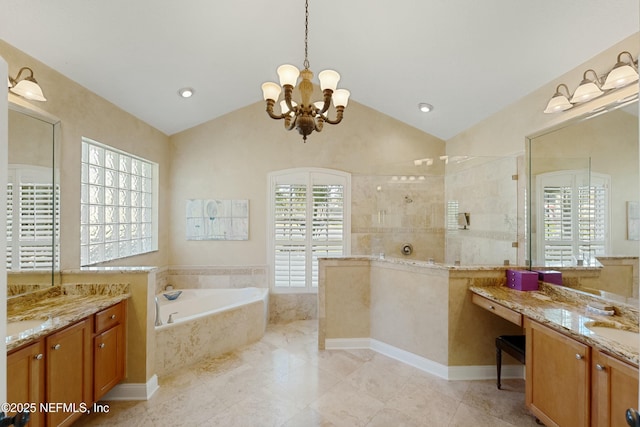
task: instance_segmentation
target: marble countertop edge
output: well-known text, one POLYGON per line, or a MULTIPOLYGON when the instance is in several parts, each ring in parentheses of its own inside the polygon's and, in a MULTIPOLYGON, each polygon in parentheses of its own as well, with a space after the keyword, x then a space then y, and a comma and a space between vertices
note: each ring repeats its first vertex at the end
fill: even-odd
POLYGON ((609 316, 599 315, 586 310, 586 304, 566 299, 561 301, 555 300, 540 291, 519 291, 510 289, 504 286, 470 286, 470 291, 515 311, 537 322, 586 344, 613 355, 637 367, 640 363, 640 356, 638 351, 622 343, 595 334, 589 330, 585 324, 591 322, 608 324, 615 323, 620 329, 638 332, 638 324, 628 317, 619 315, 609 316))
POLYGON ((43 319, 43 325, 36 329, 27 331, 19 336, 17 335, 6 342, 8 352, 17 349, 38 339, 71 325, 104 309, 130 298, 130 293, 123 293, 115 295, 61 295, 23 304, 17 304, 7 310, 7 323, 36 319, 43 319))

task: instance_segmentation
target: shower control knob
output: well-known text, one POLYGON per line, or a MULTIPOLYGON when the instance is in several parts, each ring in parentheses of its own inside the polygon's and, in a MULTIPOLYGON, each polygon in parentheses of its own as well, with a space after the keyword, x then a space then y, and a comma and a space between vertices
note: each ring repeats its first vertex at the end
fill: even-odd
POLYGON ((401 250, 403 255, 411 255, 413 251, 413 248, 411 244, 409 243, 407 243, 402 246, 402 250, 401 250))

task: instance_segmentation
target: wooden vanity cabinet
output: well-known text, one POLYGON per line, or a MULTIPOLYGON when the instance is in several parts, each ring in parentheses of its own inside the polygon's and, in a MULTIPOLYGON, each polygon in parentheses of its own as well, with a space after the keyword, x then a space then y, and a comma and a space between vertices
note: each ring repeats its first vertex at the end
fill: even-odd
POLYGON ((595 348, 592 353, 592 427, 627 427, 625 413, 628 408, 636 408, 638 403, 638 388, 639 384, 638 373, 638 368, 621 361, 595 348))
POLYGON ((524 321, 527 345, 526 358, 526 383, 525 388, 526 404, 530 411, 547 427, 588 427, 590 423, 590 397, 591 347, 553 330, 526 317, 524 321))
MULTIPOLYGON (((36 411, 30 411, 30 421, 28 425, 34 427, 40 427, 44 426, 44 418, 41 412, 38 410, 40 403, 44 401, 45 393, 45 360, 44 356, 45 350, 43 341, 39 341, 17 350, 7 355, 7 402, 16 403, 27 403, 36 405, 36 411)), ((7 414, 13 416, 16 412, 11 412, 7 414)))
POLYGON ((126 311, 126 304, 124 301, 95 314, 95 336, 93 340, 94 368, 93 395, 94 402, 101 398, 111 389, 124 378, 125 372, 125 335, 124 330, 126 311))
POLYGON ((46 402, 70 404, 77 408, 78 412, 66 411, 50 411, 46 413, 47 426, 65 426, 70 425, 82 415, 81 409, 83 403, 89 408, 92 402, 93 366, 92 349, 93 317, 89 317, 50 335, 45 338, 46 348, 46 402))

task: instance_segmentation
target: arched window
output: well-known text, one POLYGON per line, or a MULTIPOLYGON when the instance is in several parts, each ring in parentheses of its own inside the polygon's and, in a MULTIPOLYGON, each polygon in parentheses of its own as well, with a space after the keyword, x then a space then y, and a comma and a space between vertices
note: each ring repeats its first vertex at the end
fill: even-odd
POLYGON ((271 267, 271 289, 277 292, 317 292, 318 280, 318 258, 335 256, 348 255, 350 248, 350 174, 335 170, 311 168, 303 168, 274 172, 269 175, 269 205, 268 239, 269 263, 271 267))

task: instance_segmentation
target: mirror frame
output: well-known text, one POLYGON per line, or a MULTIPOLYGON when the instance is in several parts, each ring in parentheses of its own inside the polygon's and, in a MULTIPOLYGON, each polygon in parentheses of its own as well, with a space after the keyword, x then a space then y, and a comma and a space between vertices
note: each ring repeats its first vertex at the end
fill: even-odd
MULTIPOLYGON (((55 116, 29 103, 19 96, 9 93, 8 100, 8 110, 23 114, 40 121, 50 124, 52 127, 52 145, 51 150, 52 172, 52 184, 60 184, 60 180, 56 173, 59 159, 56 157, 56 153, 60 139, 60 126, 61 120, 55 116)), ((59 244, 59 236, 53 233, 51 242, 52 248, 52 255, 51 280, 50 282, 52 286, 56 284, 56 273, 59 272, 59 265, 56 270, 56 257, 59 263, 60 250, 57 245, 59 244), (55 240, 58 236, 58 241, 55 240)), ((57 209, 53 210, 53 220, 55 225, 57 219, 57 209)), ((60 204, 60 196, 58 196, 57 204, 60 204)), ((7 275, 10 273, 7 270, 7 275)))
POLYGON ((526 224, 525 241, 525 265, 527 269, 538 268, 545 266, 534 266, 532 252, 533 245, 532 238, 532 212, 533 208, 532 191, 532 144, 534 139, 565 127, 579 123, 628 105, 634 102, 638 102, 639 86, 637 82, 622 88, 608 92, 601 96, 583 104, 578 105, 567 111, 560 113, 549 122, 548 126, 525 137, 525 161, 527 181, 526 189, 527 199, 525 206, 526 224))

